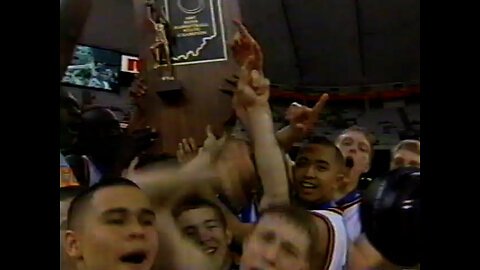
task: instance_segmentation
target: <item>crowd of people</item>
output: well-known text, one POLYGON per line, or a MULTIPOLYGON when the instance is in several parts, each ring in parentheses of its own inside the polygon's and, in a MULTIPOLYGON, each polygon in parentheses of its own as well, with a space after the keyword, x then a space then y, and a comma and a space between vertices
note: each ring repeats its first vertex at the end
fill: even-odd
POLYGON ((374 184, 366 191, 370 196, 357 188, 362 175, 370 170, 374 153, 375 136, 366 129, 358 126, 347 128, 332 141, 312 132, 329 98, 325 93, 312 108, 293 103, 286 113, 290 125, 278 131, 274 130, 269 101, 270 82, 263 74, 263 54, 259 45, 243 25, 238 23, 239 30, 231 49, 240 68, 237 85, 233 92, 233 107, 236 117, 248 131, 248 138, 240 138, 229 129, 221 136, 217 136, 206 126, 206 140, 200 145, 191 138, 179 140, 177 155, 178 165, 166 166, 141 158, 141 154, 158 136, 150 127, 128 134, 122 131, 114 113, 99 106, 82 112, 77 100, 61 88, 61 152, 61 209, 60 221, 61 269, 95 270, 120 269, 178 269, 241 270, 396 269, 419 267, 420 260, 415 241, 407 251, 395 247, 406 245, 402 239, 395 238, 388 226, 379 227, 386 219, 401 220, 402 232, 414 234, 418 216, 404 213, 419 209, 420 142, 415 140, 400 141, 392 150, 390 171, 384 179, 385 183, 396 181, 408 182, 409 186, 386 184, 381 188, 374 184), (302 143, 294 161, 287 155, 294 143, 302 143), (371 203, 367 198, 382 199, 387 189, 390 203, 371 203))

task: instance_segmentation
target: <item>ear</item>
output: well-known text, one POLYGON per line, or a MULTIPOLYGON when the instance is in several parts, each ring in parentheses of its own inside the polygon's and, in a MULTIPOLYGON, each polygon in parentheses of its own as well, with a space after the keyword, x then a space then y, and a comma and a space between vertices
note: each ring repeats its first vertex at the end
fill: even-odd
POLYGON ((233 236, 230 230, 226 229, 227 244, 230 245, 233 239, 233 236))
POLYGON ((79 234, 75 232, 68 229, 65 233, 64 240, 66 253, 71 257, 77 259, 83 258, 82 257, 80 239, 79 234))
POLYGON ((365 165, 365 169, 361 172, 363 173, 367 173, 370 169, 371 165, 371 161, 370 161, 365 165))
POLYGON ((336 174, 336 179, 335 183, 337 188, 341 186, 346 183, 346 181, 345 174, 343 172, 336 174))
POLYGON ((251 233, 249 233, 249 234, 245 236, 242 242, 242 250, 244 250, 245 251, 249 242, 251 238, 251 233))

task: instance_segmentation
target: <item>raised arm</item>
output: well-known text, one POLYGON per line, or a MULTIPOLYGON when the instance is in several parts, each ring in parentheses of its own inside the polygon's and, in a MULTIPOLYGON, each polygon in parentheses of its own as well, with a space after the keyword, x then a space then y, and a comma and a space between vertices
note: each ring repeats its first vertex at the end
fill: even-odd
POLYGON ((166 167, 157 164, 145 169, 133 170, 134 164, 131 165, 128 171, 124 176, 129 179, 137 183, 147 194, 153 201, 157 205, 165 205, 170 203, 172 196, 180 191, 192 188, 202 188, 218 190, 220 182, 212 165, 213 161, 225 142, 225 136, 217 140, 207 127, 208 134, 203 146, 195 157, 187 163, 180 167, 166 167))
POLYGON ((250 72, 247 67, 249 65, 248 60, 246 65, 242 67, 238 84, 238 90, 234 95, 233 104, 238 117, 245 123, 248 123, 248 128, 253 141, 255 160, 257 166, 257 170, 262 182, 264 193, 260 203, 260 209, 273 205, 284 204, 289 204, 289 197, 287 177, 282 153, 274 134, 274 130, 270 107, 268 103, 269 91, 269 81, 262 76, 258 71, 254 70, 250 72))
POLYGON ((295 142, 298 142, 305 138, 312 130, 313 127, 317 121, 325 105, 325 104, 329 97, 328 94, 323 94, 313 108, 301 105, 295 102, 291 104, 286 113, 286 118, 289 122, 289 125, 276 132, 276 137, 280 145, 284 151, 288 152, 295 142))

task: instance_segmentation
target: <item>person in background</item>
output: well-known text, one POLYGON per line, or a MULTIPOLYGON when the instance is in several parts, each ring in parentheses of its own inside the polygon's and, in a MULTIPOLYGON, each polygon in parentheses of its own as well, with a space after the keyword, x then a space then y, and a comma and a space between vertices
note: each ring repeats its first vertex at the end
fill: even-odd
POLYGON ((396 145, 392 150, 392 159, 390 165, 390 170, 394 170, 401 167, 413 167, 420 168, 420 141, 416 140, 403 140, 396 145))
POLYGON ((153 129, 147 128, 135 131, 129 134, 125 133, 120 127, 120 123, 116 115, 110 109, 102 107, 94 107, 83 112, 82 117, 82 123, 79 134, 78 145, 79 153, 67 156, 67 160, 71 165, 80 183, 85 186, 90 186, 98 182, 103 177, 120 177, 132 160, 144 150, 147 149, 158 135, 153 129))

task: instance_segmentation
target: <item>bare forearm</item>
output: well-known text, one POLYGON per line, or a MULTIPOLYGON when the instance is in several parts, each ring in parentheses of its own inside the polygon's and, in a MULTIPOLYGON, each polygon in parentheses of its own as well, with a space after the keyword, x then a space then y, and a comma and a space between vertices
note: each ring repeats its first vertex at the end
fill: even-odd
POLYGON ((274 133, 273 124, 270 111, 268 107, 264 108, 252 108, 248 110, 251 134, 254 142, 255 159, 260 177, 264 188, 264 199, 270 203, 275 204, 289 204, 288 185, 284 162, 282 156, 282 152, 276 139, 274 133))
POLYGON ((301 133, 297 131, 289 125, 279 130, 275 133, 275 136, 281 148, 286 152, 290 150, 294 143, 295 143, 302 140, 303 138, 302 134, 301 133))
POLYGON ((201 183, 208 187, 212 183, 211 179, 217 176, 216 175, 209 165, 209 159, 197 158, 180 168, 162 168, 157 166, 138 172, 131 176, 129 178, 140 186, 156 204, 165 204, 169 202, 175 194, 190 187, 201 183))

